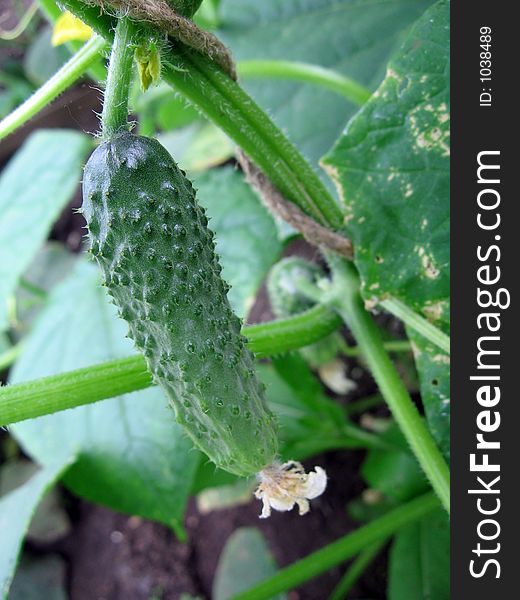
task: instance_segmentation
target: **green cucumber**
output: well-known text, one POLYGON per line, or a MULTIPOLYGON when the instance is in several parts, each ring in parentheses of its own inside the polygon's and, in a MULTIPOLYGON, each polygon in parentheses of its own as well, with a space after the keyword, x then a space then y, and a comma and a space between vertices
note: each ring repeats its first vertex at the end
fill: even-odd
POLYGON ((257 378, 252 355, 240 333, 241 323, 230 307, 227 297, 228 286, 220 277, 221 268, 214 251, 213 233, 207 228, 207 217, 197 203, 192 185, 162 145, 156 140, 124 132, 103 143, 94 151, 85 168, 83 183, 83 211, 89 230, 90 250, 97 260, 105 277, 105 284, 129 327, 129 335, 143 354, 156 383, 161 386, 175 410, 177 421, 183 425, 197 446, 204 451, 217 466, 240 476, 248 476, 271 464, 277 454, 277 439, 274 418, 266 406, 263 386, 257 378))
MULTIPOLYGON (((306 311, 314 306, 314 302, 298 290, 297 282, 302 279, 314 285, 326 276, 319 266, 302 258, 293 256, 282 259, 270 271, 267 282, 268 295, 274 314, 279 318, 285 318, 306 311)), ((300 353, 313 369, 317 369, 335 359, 343 345, 341 335, 336 332, 315 343, 300 349, 300 353)))

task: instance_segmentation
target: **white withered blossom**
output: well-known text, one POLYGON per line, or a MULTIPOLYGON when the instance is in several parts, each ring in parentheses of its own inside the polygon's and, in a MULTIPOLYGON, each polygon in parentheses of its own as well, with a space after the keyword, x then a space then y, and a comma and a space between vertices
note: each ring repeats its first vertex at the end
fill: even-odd
POLYGON ((314 471, 307 473, 299 462, 291 461, 283 464, 275 463, 264 469, 258 474, 259 485, 254 495, 264 503, 260 518, 266 518, 270 516, 272 508, 279 511, 290 511, 296 503, 299 508, 299 514, 303 515, 309 511, 309 500, 320 496, 325 490, 327 483, 327 474, 321 467, 315 467, 314 471))

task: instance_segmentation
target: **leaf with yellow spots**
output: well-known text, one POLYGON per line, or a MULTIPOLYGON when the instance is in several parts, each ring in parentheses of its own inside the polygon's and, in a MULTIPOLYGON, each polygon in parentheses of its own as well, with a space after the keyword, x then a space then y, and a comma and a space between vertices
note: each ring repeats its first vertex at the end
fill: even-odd
MULTIPOLYGON (((344 203, 346 228, 354 242, 356 263, 361 275, 365 300, 372 306, 388 296, 396 298, 433 323, 445 333, 449 333, 450 270, 449 142, 449 2, 443 0, 431 6, 411 29, 401 48, 389 62, 385 79, 371 98, 348 124, 345 132, 322 162, 337 184, 344 203)), ((449 395, 450 373, 449 355, 409 328, 408 334, 413 344, 416 365, 420 381, 421 395, 429 427, 445 456, 449 457, 450 400, 449 395)))
POLYGON ((449 3, 443 0, 431 6, 411 29, 402 46, 389 62, 385 79, 371 98, 353 118, 332 150, 322 161, 336 183, 344 203, 346 228, 356 248, 355 261, 362 277, 364 298, 372 304, 390 296, 398 299, 445 331, 448 317, 450 256, 449 247, 449 3))
POLYGON ((53 46, 57 46, 72 41, 87 41, 92 36, 93 32, 91 28, 69 12, 67 10, 58 18, 54 25, 51 41, 53 46))

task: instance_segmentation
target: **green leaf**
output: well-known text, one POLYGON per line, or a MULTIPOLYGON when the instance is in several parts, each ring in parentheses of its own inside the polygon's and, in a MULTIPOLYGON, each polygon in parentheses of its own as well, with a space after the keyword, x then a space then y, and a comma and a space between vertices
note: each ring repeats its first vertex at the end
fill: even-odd
MULTIPOLYGON (((42 543, 50 543, 64 536, 71 529, 68 517, 61 505, 60 491, 52 488, 46 495, 39 504, 32 519, 28 534, 29 539, 42 543)), ((0 467, 0 496, 7 494, 27 482, 40 469, 35 463, 22 459, 8 461, 0 467)))
POLYGON ((135 81, 134 86, 131 92, 130 103, 132 111, 152 120, 155 126, 163 131, 168 131, 189 125, 192 122, 200 120, 200 115, 196 109, 180 96, 172 94, 171 87, 164 83, 151 87, 145 92, 141 91, 140 85, 135 81))
POLYGON ((245 181, 240 173, 229 167, 206 172, 195 179, 198 202, 208 210, 209 226, 216 234, 216 250, 220 257, 223 269, 222 276, 231 286, 228 296, 235 311, 241 317, 245 316, 251 307, 261 283, 272 264, 279 258, 282 248, 273 219, 261 204, 258 198, 245 181))
MULTIPOLYGON (((279 59, 305 62, 330 68, 350 77, 374 90, 384 75, 383 68, 393 50, 397 47, 403 33, 430 3, 426 0, 392 0, 384 2, 368 3, 357 0, 300 0, 294 3, 283 0, 223 0, 220 11, 221 23, 218 34, 231 49, 236 59, 279 59)), ((264 79, 260 81, 243 79, 242 83, 263 109, 267 109, 278 125, 282 127, 304 155, 315 164, 335 140, 347 121, 359 108, 330 91, 310 85, 264 79)))
POLYGON ((57 555, 48 554, 34 558, 22 558, 11 587, 9 600, 67 600, 68 596, 66 589, 67 573, 67 565, 64 559, 57 555))
POLYGON ((450 528, 448 518, 444 510, 438 510, 417 523, 408 526, 397 534, 391 549, 390 558, 388 596, 389 600, 450 600, 450 528))
POLYGON ((428 489, 428 483, 416 459, 411 453, 404 437, 397 426, 393 424, 388 430, 381 435, 382 439, 392 445, 396 449, 388 450, 373 449, 368 452, 361 469, 362 476, 371 488, 378 490, 391 500, 398 503, 412 499, 428 489))
POLYGON ((44 305, 45 299, 44 295, 69 274, 78 256, 70 252, 59 242, 49 241, 42 246, 27 269, 23 274, 22 282, 16 292, 16 315, 19 326, 15 332, 16 337, 29 328, 44 305))
POLYGON ((0 555, 0 595, 6 598, 13 577, 22 543, 30 522, 39 503, 43 497, 62 475, 74 458, 73 456, 61 459, 53 463, 51 462, 44 468, 39 471, 27 482, 15 490, 0 498, 0 530, 2 534, 2 551, 0 555))
POLYGON ((24 58, 24 67, 27 78, 34 84, 39 86, 46 82, 50 77, 56 73, 59 69, 69 58, 69 54, 65 46, 54 47, 51 43, 52 31, 52 27, 44 27, 38 34, 30 46, 24 58))
POLYGON ((416 365, 419 375, 421 396, 430 431, 437 442, 446 459, 450 459, 450 357, 436 346, 409 328, 406 329, 413 346, 416 365))
POLYGON ((270 407, 279 419, 280 425, 281 457, 286 460, 300 460, 324 451, 344 446, 345 436, 340 429, 345 420, 340 407, 325 395, 320 385, 302 358, 295 353, 275 360, 273 365, 261 364, 257 365, 257 371, 266 388, 267 399, 270 407))
POLYGON ((216 125, 199 121, 187 127, 163 134, 158 137, 159 141, 165 146, 181 167, 190 174, 206 170, 213 166, 217 166, 227 161, 234 155, 235 147, 231 141, 216 125))
MULTIPOLYGON (((40 463, 49 464, 61 457, 68 457, 77 453, 78 459, 65 478, 64 483, 76 494, 128 514, 138 514, 179 529, 187 497, 199 458, 198 453, 193 452, 191 443, 177 424, 164 396, 157 387, 21 423, 11 428, 27 453, 40 463)), ((133 351, 132 344, 125 338, 126 324, 116 317, 115 309, 108 301, 104 289, 99 286, 97 267, 80 259, 71 275, 53 290, 33 332, 28 336, 26 349, 14 368, 11 381, 16 382, 87 366, 106 360, 130 355, 133 351)))
POLYGON ((47 236, 54 222, 72 196, 80 181, 82 164, 91 142, 88 137, 77 132, 65 130, 41 130, 31 135, 7 166, 0 177, 0 331, 7 325, 7 298, 14 293, 20 277, 29 265, 47 236))
MULTIPOLYGON (((233 533, 228 540, 220 558, 215 577, 212 596, 213 600, 227 600, 244 591, 260 581, 271 576, 277 571, 277 567, 261 532, 255 528, 240 528, 233 533)), ((287 596, 283 594, 277 594, 271 600, 286 600, 287 596)))
POLYGON ((324 160, 325 166, 337 183, 345 204, 347 228, 356 249, 355 260, 362 277, 364 298, 375 302, 389 296, 394 296, 439 325, 447 321, 449 309, 449 4, 443 0, 431 7, 415 25, 401 48, 389 63, 386 78, 371 99, 351 121, 337 144, 324 160))

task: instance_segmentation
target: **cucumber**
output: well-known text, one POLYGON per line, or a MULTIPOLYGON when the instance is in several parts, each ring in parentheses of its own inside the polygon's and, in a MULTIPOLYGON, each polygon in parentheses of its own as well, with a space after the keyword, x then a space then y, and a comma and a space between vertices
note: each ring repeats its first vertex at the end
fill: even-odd
MULTIPOLYGON (((297 285, 298 279, 303 279, 314 285, 326 276, 319 266, 299 257, 293 257, 282 258, 270 271, 267 282, 268 295, 274 314, 279 318, 285 318, 306 311, 314 306, 314 302, 299 291, 297 285)), ((312 368, 317 369, 329 363, 335 359, 342 346, 342 337, 336 332, 315 343, 300 349, 299 352, 312 368)))
POLYGON ((104 275, 104 282, 129 327, 129 335, 143 354, 155 381, 164 391, 175 411, 178 422, 182 424, 195 443, 217 466, 240 476, 249 476, 272 463, 277 453, 277 438, 274 418, 267 408, 263 388, 256 375, 252 355, 240 333, 241 323, 231 309, 227 297, 228 286, 220 276, 221 268, 214 251, 213 233, 207 228, 207 217, 197 203, 192 185, 162 145, 156 140, 124 132, 103 143, 94 151, 85 168, 83 183, 83 211, 88 227, 91 253, 95 256, 104 275))

